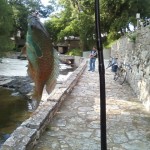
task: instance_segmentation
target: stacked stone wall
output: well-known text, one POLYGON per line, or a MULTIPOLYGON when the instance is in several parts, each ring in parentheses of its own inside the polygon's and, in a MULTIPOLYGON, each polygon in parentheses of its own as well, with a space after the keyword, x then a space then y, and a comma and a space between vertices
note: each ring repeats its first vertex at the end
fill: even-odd
POLYGON ((127 79, 130 85, 131 86, 138 97, 141 102, 142 100, 142 102, 148 111, 150 111, 150 26, 148 26, 146 27, 129 34, 128 36, 125 36, 119 39, 116 43, 112 45, 111 50, 111 56, 116 57, 117 55, 118 59, 118 62, 124 62, 132 65, 132 71, 128 71, 128 74, 127 79))

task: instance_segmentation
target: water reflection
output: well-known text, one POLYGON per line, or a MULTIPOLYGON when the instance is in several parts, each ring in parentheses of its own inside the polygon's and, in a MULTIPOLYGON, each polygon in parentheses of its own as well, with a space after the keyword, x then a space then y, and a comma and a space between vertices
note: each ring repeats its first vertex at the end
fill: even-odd
POLYGON ((76 67, 69 65, 64 64, 60 64, 59 69, 60 76, 61 75, 67 75, 69 71, 70 72, 73 72, 76 68, 76 67))
POLYGON ((7 89, 1 88, 0 89, 0 145, 7 139, 12 132, 14 130, 25 120, 30 117, 28 116, 32 113, 28 112, 28 103, 26 99, 20 95, 18 96, 13 96, 12 93, 13 91, 7 89))

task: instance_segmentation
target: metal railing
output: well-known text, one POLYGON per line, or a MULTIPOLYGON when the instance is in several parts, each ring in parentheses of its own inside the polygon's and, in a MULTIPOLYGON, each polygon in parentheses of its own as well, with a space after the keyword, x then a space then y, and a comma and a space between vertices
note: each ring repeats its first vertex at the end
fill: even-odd
POLYGON ((139 19, 138 24, 138 29, 140 29, 150 25, 150 18, 148 19, 146 19, 143 21, 139 19))

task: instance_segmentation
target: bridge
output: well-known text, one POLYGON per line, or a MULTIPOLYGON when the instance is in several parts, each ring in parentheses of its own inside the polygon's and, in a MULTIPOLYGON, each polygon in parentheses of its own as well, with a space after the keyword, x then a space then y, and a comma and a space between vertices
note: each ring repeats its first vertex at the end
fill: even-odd
MULTIPOLYGON (((56 87, 47 100, 41 105, 39 107, 29 119, 24 122, 13 132, 11 136, 2 146, 1 150, 32 150, 30 149, 39 150, 99 150, 101 146, 100 145, 100 121, 99 76, 98 69, 94 72, 89 72, 88 67, 87 60, 83 60, 78 68, 74 72, 67 81, 56 87)), ((109 150, 146 150, 150 149, 150 127, 149 129, 150 120, 149 113, 145 109, 141 102, 139 102, 136 96, 128 84, 119 85, 118 83, 113 80, 113 73, 108 69, 105 74, 106 74, 106 86, 107 130, 107 141, 109 150)))

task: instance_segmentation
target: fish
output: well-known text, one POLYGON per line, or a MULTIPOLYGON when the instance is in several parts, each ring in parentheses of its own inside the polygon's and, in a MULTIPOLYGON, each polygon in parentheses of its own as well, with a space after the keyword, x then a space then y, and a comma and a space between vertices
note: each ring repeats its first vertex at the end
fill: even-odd
POLYGON ((56 84, 58 75, 59 73, 59 63, 58 54, 54 48, 53 47, 52 41, 46 29, 42 23, 40 21, 37 15, 33 14, 28 16, 28 28, 26 38, 26 51, 28 63, 28 67, 27 72, 29 76, 30 76, 34 83, 34 88, 33 93, 31 97, 32 103, 32 108, 35 109, 37 108, 41 100, 42 95, 44 87, 46 86, 46 90, 49 95, 52 90, 53 90, 56 84))

